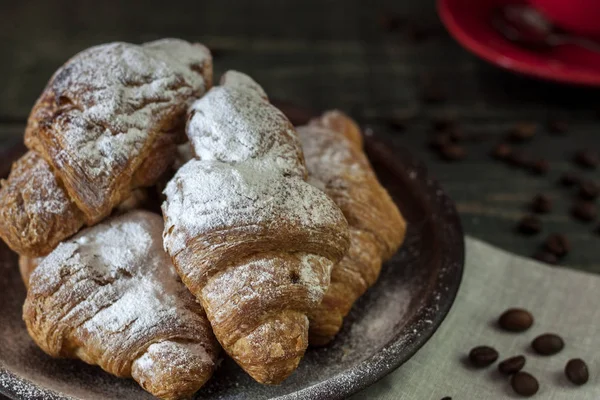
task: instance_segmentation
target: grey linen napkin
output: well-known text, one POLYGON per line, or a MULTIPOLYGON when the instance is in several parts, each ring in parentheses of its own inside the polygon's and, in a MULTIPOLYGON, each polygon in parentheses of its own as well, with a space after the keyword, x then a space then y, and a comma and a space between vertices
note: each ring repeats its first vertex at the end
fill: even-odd
POLYGON ((496 363, 487 368, 478 370, 470 367, 465 359, 471 348, 480 345, 490 345, 500 352, 499 360, 521 354, 526 356, 527 362, 523 370, 532 373, 540 382, 540 390, 533 398, 552 400, 600 400, 600 277, 564 268, 548 266, 504 251, 472 238, 466 237, 466 262, 463 281, 456 300, 449 314, 433 337, 404 365, 380 381, 351 398, 355 400, 379 399, 386 400, 438 400, 450 395, 453 400, 498 399, 521 399, 512 390, 508 379, 499 374, 496 363), (509 307, 522 307, 531 311, 535 318, 534 325, 525 333, 509 333, 500 331, 495 325, 498 316, 509 307), (558 333, 565 341, 565 348, 558 354, 550 357, 534 355, 529 345, 536 336, 548 332, 558 333), (564 376, 564 367, 570 358, 583 358, 588 364, 590 379, 586 385, 579 387, 572 385, 564 376))

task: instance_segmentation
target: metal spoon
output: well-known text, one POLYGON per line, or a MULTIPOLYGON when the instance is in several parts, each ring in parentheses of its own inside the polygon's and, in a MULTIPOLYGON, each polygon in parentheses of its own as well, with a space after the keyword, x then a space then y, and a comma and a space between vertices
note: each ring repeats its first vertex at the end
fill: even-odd
POLYGON ((511 41, 518 43, 527 47, 541 50, 565 44, 571 44, 579 46, 591 51, 600 52, 600 44, 590 39, 568 34, 560 31, 538 11, 531 7, 526 5, 509 5, 501 8, 493 17, 492 22, 495 28, 506 38, 511 41))

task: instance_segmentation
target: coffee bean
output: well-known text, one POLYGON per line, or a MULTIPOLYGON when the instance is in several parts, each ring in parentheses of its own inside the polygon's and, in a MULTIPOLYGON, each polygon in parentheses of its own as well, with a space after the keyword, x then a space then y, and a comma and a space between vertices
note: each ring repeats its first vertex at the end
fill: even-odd
POLYGON ((565 186, 566 187, 571 187, 580 183, 581 179, 579 176, 572 172, 566 172, 561 176, 560 181, 561 185, 565 186))
POLYGON ((540 160, 535 161, 531 164, 530 169, 531 167, 532 172, 538 175, 544 175, 549 171, 550 165, 548 161, 544 159, 540 159, 540 160))
POLYGON ((444 147, 450 144, 451 144, 450 138, 448 134, 446 133, 437 133, 431 137, 429 144, 429 147, 436 150, 439 150, 444 147))
POLYGON ((390 12, 387 12, 380 14, 378 21, 381 28, 386 32, 390 33, 399 31, 402 27, 405 21, 402 17, 394 13, 390 12))
POLYGON ((595 169, 600 162, 600 158, 598 155, 598 153, 593 150, 580 150, 575 154, 574 161, 581 166, 590 169, 595 169))
POLYGON ((502 374, 509 375, 513 374, 519 371, 525 366, 526 360, 524 356, 521 355, 509 358, 501 362, 498 367, 499 370, 502 374))
POLYGON ((525 153, 517 151, 513 151, 506 159, 507 162, 511 165, 517 167, 524 168, 528 168, 531 164, 529 157, 525 154, 525 153))
POLYGON ((554 265, 558 264, 558 258, 553 254, 547 251, 541 250, 534 254, 533 258, 537 260, 547 264, 554 265))
POLYGON ((444 116, 440 116, 435 118, 432 123, 433 125, 434 130, 439 131, 446 131, 455 128, 457 124, 457 121, 455 117, 450 115, 446 115, 444 116))
POLYGON ((520 220, 518 224, 517 228, 520 233, 528 235, 532 235, 536 234, 540 232, 542 228, 541 224, 541 220, 537 217, 533 215, 527 215, 520 220))
POLYGON ((514 391, 518 394, 525 397, 530 397, 537 393, 539 389, 539 384, 536 378, 530 374, 526 372, 519 371, 513 376, 511 381, 511 385, 514 391))
POLYGON ((591 221, 595 219, 597 215, 597 210, 596 206, 593 202, 587 201, 579 201, 572 207, 571 212, 574 217, 582 221, 587 222, 591 221))
POLYGON ((532 347, 538 354, 543 355, 553 355, 561 351, 564 347, 564 343, 563 339, 559 336, 555 334, 548 333, 539 336, 534 339, 532 343, 532 347))
POLYGON ((440 85, 432 82, 428 82, 427 84, 423 86, 421 96, 422 101, 426 103, 440 103, 446 101, 446 94, 443 89, 440 85))
POLYGON ((440 400, 452 400, 452 397, 448 396, 445 397, 440 400))
POLYGON ((589 200, 595 200, 600 194, 600 187, 595 181, 587 180, 580 183, 579 190, 579 195, 582 199, 589 200))
POLYGON ((538 129, 538 125, 534 123, 524 122, 520 122, 513 127, 510 131, 508 137, 511 141, 516 142, 522 142, 530 139, 534 137, 538 129))
POLYGON ((533 315, 528 311, 524 309, 516 308, 512 308, 507 310, 499 317, 498 321, 498 325, 503 329, 508 331, 517 332, 521 332, 525 331, 530 328, 533 324, 534 320, 533 315))
POLYGON ((457 161, 461 160, 465 158, 467 154, 465 149, 461 146, 454 144, 450 144, 444 146, 440 148, 440 154, 442 158, 448 161, 457 161))
POLYGON ((566 121, 565 120, 557 119, 551 119, 548 121, 548 125, 547 127, 549 132, 555 134, 565 134, 568 130, 568 125, 566 121))
POLYGON ((547 237, 544 243, 544 246, 547 251, 559 257, 564 257, 569 252, 571 247, 570 243, 565 235, 561 234, 553 233, 547 237))
POLYGON ((492 157, 499 160, 506 160, 512 153, 512 149, 509 145, 504 143, 500 143, 495 147, 494 148, 491 153, 492 157))
POLYGON ((467 139, 467 135, 461 130, 457 127, 453 128, 449 131, 450 140, 455 143, 463 142, 467 139))
POLYGON ((390 117, 387 121, 388 126, 392 129, 396 131, 401 132, 405 130, 407 125, 407 121, 405 118, 397 117, 390 117))
POLYGON ((547 195, 541 194, 537 194, 533 199, 531 205, 532 210, 537 213, 542 213, 540 214, 549 213, 552 209, 552 201, 547 195))
POLYGON ((469 354, 469 359, 473 365, 480 368, 488 366, 495 362, 498 358, 498 352, 494 349, 488 346, 479 346, 472 349, 469 354))
POLYGON ((566 365, 565 370, 565 374, 569 380, 573 383, 577 385, 582 385, 588 382, 589 378, 589 372, 586 364, 583 360, 579 359, 571 359, 566 365))

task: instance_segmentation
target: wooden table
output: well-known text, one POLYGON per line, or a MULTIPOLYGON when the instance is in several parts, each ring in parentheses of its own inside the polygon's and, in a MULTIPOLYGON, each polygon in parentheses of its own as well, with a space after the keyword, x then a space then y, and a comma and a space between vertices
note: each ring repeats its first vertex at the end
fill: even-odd
MULTIPOLYGON (((577 168, 569 161, 573 153, 580 148, 600 148, 599 91, 569 87, 517 77, 482 63, 457 45, 447 34, 437 18, 434 1, 327 1, 317 0, 291 1, 272 0, 222 1, 165 1, 161 0, 84 2, 33 0, 28 2, 7 1, 0 4, 0 141, 4 147, 19 141, 30 108, 53 72, 72 55, 89 46, 111 41, 141 42, 164 37, 177 37, 202 42, 214 49, 217 75, 230 68, 242 70, 256 78, 271 96, 317 109, 340 108, 389 138, 395 146, 407 146, 424 160, 456 202, 467 233, 523 255, 531 255, 549 232, 567 233, 574 251, 562 262, 576 268, 600 272, 600 236, 591 232, 598 222, 585 224, 573 221, 567 213, 575 194, 557 186, 556 181, 561 172, 577 168), (551 169, 547 176, 538 177, 491 160, 488 151, 518 120, 540 123, 540 130, 535 139, 521 147, 536 157, 550 160, 551 169), (450 164, 442 161, 427 148, 433 118, 448 114, 456 115, 465 132, 480 134, 484 139, 478 143, 465 144, 469 153, 466 161, 450 164), (538 191, 550 195, 555 203, 553 212, 542 217, 544 228, 542 234, 528 238, 514 233, 515 224, 527 211, 527 203, 538 191), (430 104, 422 100, 424 78, 440 85, 447 97, 446 101, 430 104), (569 135, 552 137, 545 131, 545 122, 552 115, 569 122, 569 135), (393 13, 401 17, 392 32, 382 24, 382 16, 393 13), (390 127, 388 122, 394 116, 406 120, 406 128, 402 133, 390 127)), ((581 171, 586 177, 598 179, 600 174, 596 171, 581 171)))

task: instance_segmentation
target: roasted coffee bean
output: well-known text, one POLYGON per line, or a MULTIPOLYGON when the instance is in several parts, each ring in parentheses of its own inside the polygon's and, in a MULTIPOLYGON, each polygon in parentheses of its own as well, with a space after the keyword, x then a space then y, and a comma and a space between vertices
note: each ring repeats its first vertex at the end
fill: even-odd
POLYGON ((550 119, 548 122, 548 130, 550 133, 557 134, 565 134, 568 130, 568 125, 566 121, 565 120, 557 119, 550 119))
POLYGON ((553 233, 547 237, 544 243, 544 246, 547 251, 559 257, 564 257, 569 252, 571 247, 569 241, 565 235, 561 234, 553 233))
POLYGON ((498 321, 498 325, 503 329, 508 331, 517 332, 521 332, 525 331, 530 328, 533 324, 534 320, 533 315, 528 311, 524 309, 516 308, 512 308, 507 310, 499 317, 498 321))
POLYGON ((517 151, 513 151, 506 159, 509 164, 515 167, 526 168, 530 167, 531 163, 531 162, 528 156, 524 153, 517 151))
POLYGON ((522 142, 530 139, 534 137, 538 129, 538 125, 534 123, 524 122, 520 122, 513 127, 510 131, 508 137, 511 141, 516 142, 522 142))
POLYGON ((512 149, 509 145, 504 143, 500 143, 495 147, 494 148, 491 153, 492 157, 499 160, 507 160, 508 158, 512 153, 512 149))
POLYGON ((547 251, 541 250, 534 254, 533 258, 539 261, 543 262, 547 264, 554 265, 558 264, 558 260, 557 256, 547 251))
POLYGON ((566 187, 571 187, 580 183, 581 179, 578 175, 572 172, 566 172, 561 176, 560 181, 561 185, 565 186, 566 187))
POLYGON ((392 129, 396 131, 401 132, 405 130, 407 125, 407 121, 405 118, 397 117, 390 117, 387 121, 388 126, 392 129))
POLYGON ((592 202, 588 201, 579 201, 572 207, 571 212, 574 217, 582 221, 587 222, 591 221, 595 219, 597 215, 597 209, 596 205, 592 202))
POLYGON ((452 397, 448 396, 445 397, 440 400, 452 400, 452 397))
POLYGON ((508 375, 514 374, 519 371, 525 366, 526 360, 524 356, 521 355, 509 358, 501 362, 498 366, 499 371, 503 374, 508 375))
POLYGON ((450 129, 449 134, 450 140, 455 143, 463 142, 467 139, 467 135, 461 130, 457 127, 450 129))
POLYGON ((533 235, 538 233, 542 230, 541 220, 537 217, 533 215, 527 215, 520 220, 517 227, 518 231, 523 234, 529 235, 533 235))
POLYGON ((472 349, 469 354, 469 359, 473 365, 480 368, 488 366, 495 362, 498 358, 499 354, 496 350, 488 346, 479 346, 472 349))
POLYGON ((532 396, 538 392, 539 388, 539 384, 536 378, 530 374, 526 372, 519 371, 513 376, 511 381, 511 385, 514 391, 521 396, 528 397, 532 396))
POLYGON ((538 354, 543 355, 552 355, 556 354, 561 351, 564 347, 564 343, 563 339, 559 336, 555 334, 548 333, 539 336, 535 338, 532 342, 532 347, 538 354))
POLYGON ((579 195, 582 199, 589 200, 595 200, 600 194, 600 187, 595 181, 587 180, 580 183, 579 190, 579 195))
POLYGON ((588 382, 589 378, 589 372, 586 364, 583 360, 579 359, 571 359, 566 365, 565 370, 565 374, 569 380, 573 383, 577 385, 582 385, 588 382))
POLYGON ((597 167, 600 162, 600 158, 598 155, 598 153, 593 150, 582 150, 575 153, 574 161, 581 166, 586 168, 593 169, 597 167))
POLYGON ((440 153, 441 157, 447 161, 457 161, 461 160, 465 158, 467 154, 465 149, 461 146, 454 144, 450 144, 444 146, 440 148, 440 153))
POLYGON ((390 33, 399 31, 405 23, 404 19, 400 16, 394 13, 388 11, 384 13, 380 14, 378 22, 380 27, 386 32, 390 33))
POLYGON ((446 133, 438 133, 434 135, 433 135, 430 140, 429 145, 432 149, 439 150, 444 147, 451 144, 450 138, 448 134, 446 133))
POLYGON ((540 159, 540 160, 535 161, 531 164, 530 169, 531 167, 532 172, 538 175, 544 175, 549 171, 550 167, 550 165, 548 161, 544 159, 540 159))
POLYGON ((440 116, 435 118, 432 123, 433 125, 434 130, 439 131, 446 131, 455 128, 457 125, 457 121, 455 117, 453 116, 447 115, 445 116, 440 116))
POLYGON ((532 201, 531 208, 534 212, 543 214, 548 213, 552 210, 552 201, 547 195, 539 194, 534 197, 532 201))

